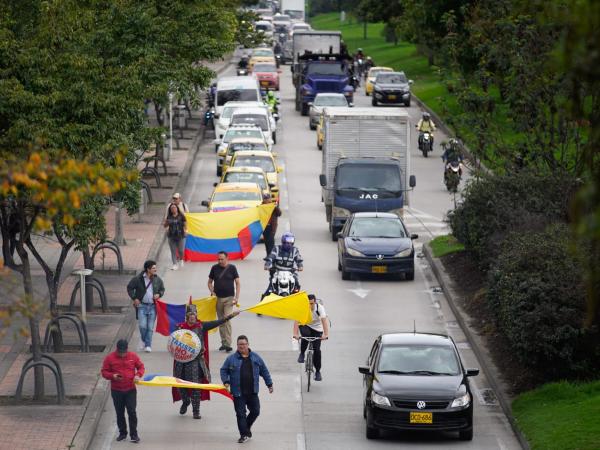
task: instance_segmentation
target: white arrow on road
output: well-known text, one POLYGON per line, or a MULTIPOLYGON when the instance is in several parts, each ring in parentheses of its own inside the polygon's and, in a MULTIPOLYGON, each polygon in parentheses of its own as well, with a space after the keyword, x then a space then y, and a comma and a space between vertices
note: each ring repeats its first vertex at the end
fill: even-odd
POLYGON ((365 298, 370 292, 370 290, 364 289, 363 289, 360 281, 357 281, 357 288, 355 289, 346 289, 361 298, 365 298))

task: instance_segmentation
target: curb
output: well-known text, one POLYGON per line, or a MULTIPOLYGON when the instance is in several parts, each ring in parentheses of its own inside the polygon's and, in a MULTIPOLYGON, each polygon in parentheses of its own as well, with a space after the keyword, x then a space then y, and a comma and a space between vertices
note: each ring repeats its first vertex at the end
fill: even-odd
POLYGON ((504 383, 495 376, 498 370, 487 350, 481 337, 469 326, 468 321, 469 316, 463 310, 456 300, 452 286, 452 281, 446 273, 440 260, 433 257, 428 243, 423 244, 423 252, 433 271, 436 278, 461 329, 464 333, 471 348, 476 356, 487 379, 496 396, 501 407, 508 420, 511 428, 523 450, 530 450, 529 444, 517 425, 514 416, 512 415, 511 402, 504 383))
MULTIPOLYGON (((83 450, 88 448, 92 441, 110 393, 110 384, 100 376, 85 406, 85 411, 77 431, 69 447, 76 450, 83 450)), ((200 149, 200 145, 204 136, 204 126, 202 123, 193 140, 190 153, 180 174, 178 182, 173 192, 181 191, 186 184, 190 175, 192 166, 200 149)), ((134 332, 136 325, 133 308, 126 315, 115 339, 105 350, 106 355, 115 347, 117 340, 124 338, 130 340, 134 332)), ((166 237, 162 227, 158 226, 153 242, 148 253, 148 258, 156 259, 162 250, 166 237)), ((227 69, 231 64, 231 58, 225 60, 222 66, 215 70, 215 74, 218 75, 227 69)))

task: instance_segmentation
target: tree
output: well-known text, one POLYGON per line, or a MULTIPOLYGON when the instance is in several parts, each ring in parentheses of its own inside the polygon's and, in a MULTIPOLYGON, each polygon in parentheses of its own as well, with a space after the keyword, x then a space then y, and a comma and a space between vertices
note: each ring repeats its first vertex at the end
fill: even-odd
MULTIPOLYGON (((66 229, 71 230, 77 225, 77 214, 81 205, 98 197, 104 197, 115 193, 137 177, 137 173, 122 168, 122 158, 117 155, 117 167, 107 167, 101 163, 92 163, 87 160, 74 159, 64 152, 57 152, 51 157, 48 152, 40 153, 33 151, 29 157, 22 159, 15 155, 5 154, 0 164, 0 229, 2 236, 2 253, 5 265, 21 275, 26 299, 31 302, 34 298, 29 255, 32 232, 50 230, 59 223, 66 229)), ((41 360, 41 347, 39 327, 40 310, 29 318, 34 361, 41 360)), ((35 398, 40 400, 44 395, 43 373, 41 368, 35 367, 35 398)))

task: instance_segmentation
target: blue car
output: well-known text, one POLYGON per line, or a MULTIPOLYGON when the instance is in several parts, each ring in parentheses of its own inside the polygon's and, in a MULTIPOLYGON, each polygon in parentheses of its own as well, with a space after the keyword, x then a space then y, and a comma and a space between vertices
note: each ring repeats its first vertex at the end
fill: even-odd
POLYGON ((392 274, 403 275, 406 280, 414 280, 414 248, 412 240, 419 238, 417 234, 409 234, 404 224, 399 216, 392 213, 370 212, 354 213, 346 222, 338 236, 338 270, 342 272, 342 280, 349 280, 352 273, 361 274, 392 274))

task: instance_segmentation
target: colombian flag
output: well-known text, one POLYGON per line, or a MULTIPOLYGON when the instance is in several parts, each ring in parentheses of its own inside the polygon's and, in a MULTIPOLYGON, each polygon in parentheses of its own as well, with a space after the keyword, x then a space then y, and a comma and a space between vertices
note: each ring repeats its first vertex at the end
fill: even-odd
MULTIPOLYGON (((178 323, 185 322, 185 314, 186 304, 172 304, 164 302, 161 300, 156 300, 155 303, 157 320, 156 321, 156 327, 155 331, 165 336, 169 336, 175 330, 178 323)), ((216 297, 208 297, 206 298, 191 300, 192 304, 196 305, 198 316, 198 320, 201 322, 216 320, 216 297)), ((208 332, 211 333, 216 332, 217 328, 208 332)))
POLYGON ((166 376, 157 374, 150 374, 145 376, 140 380, 136 382, 136 384, 146 386, 181 388, 196 389, 200 389, 203 391, 210 391, 218 393, 232 399, 233 398, 229 391, 221 384, 200 383, 196 383, 170 376, 166 376))
POLYGON ((229 259, 243 259, 249 254, 260 238, 271 217, 275 204, 264 204, 256 207, 227 211, 200 213, 187 213, 186 216, 188 232, 184 255, 185 261, 216 261, 218 251, 227 251, 229 259))

